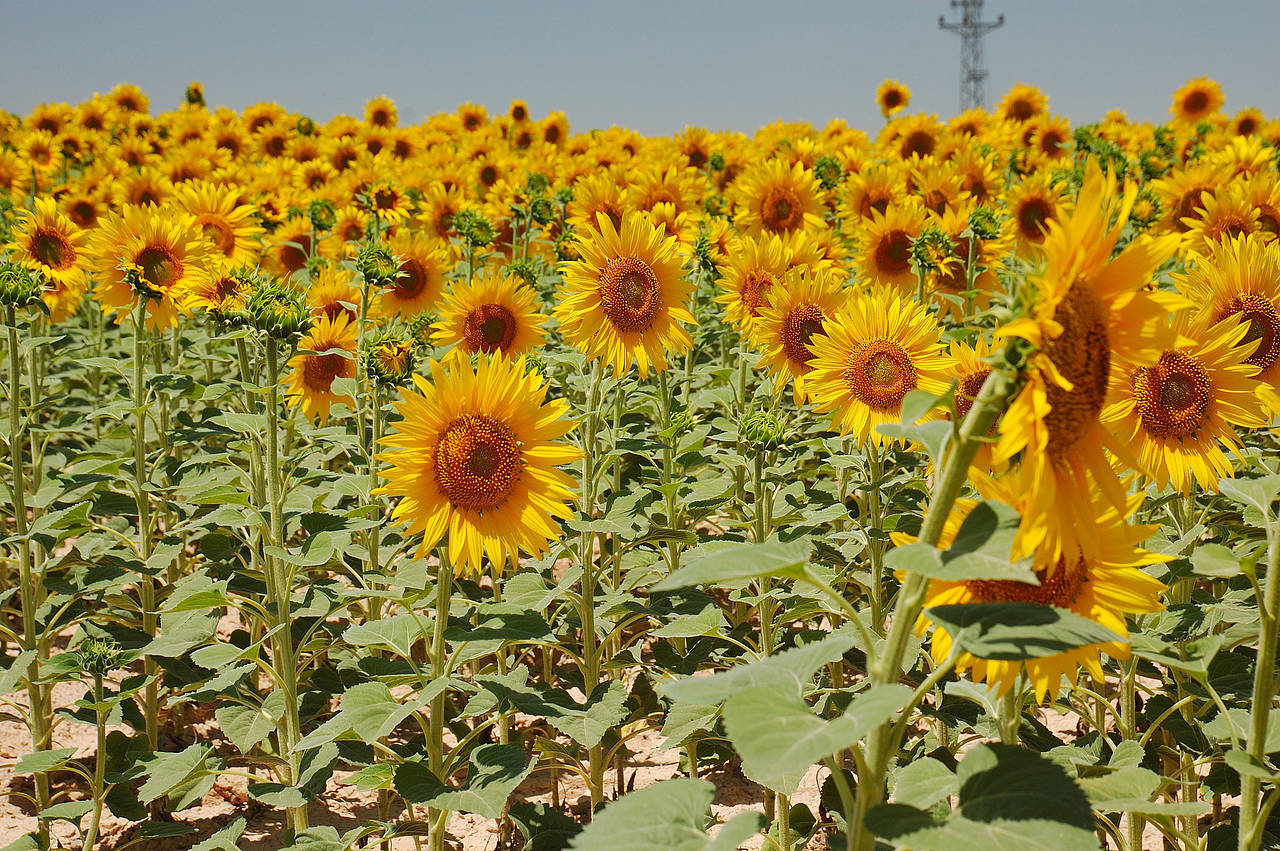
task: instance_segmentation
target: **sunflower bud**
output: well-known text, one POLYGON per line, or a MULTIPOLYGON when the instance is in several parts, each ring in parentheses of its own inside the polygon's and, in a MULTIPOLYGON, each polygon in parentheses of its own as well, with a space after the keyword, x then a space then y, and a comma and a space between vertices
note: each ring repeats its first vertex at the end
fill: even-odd
POLYGON ((297 121, 295 127, 298 133, 303 136, 311 136, 315 134, 316 130, 316 126, 310 117, 302 116, 297 121))
POLYGON ((524 360, 525 374, 536 372, 545 382, 549 377, 549 372, 547 364, 540 356, 532 352, 523 355, 524 360))
POLYGON ((366 374, 374 381, 385 386, 401 386, 407 384, 413 372, 414 361, 413 354, 413 341, 401 338, 392 331, 378 336, 371 342, 365 357, 366 374))
POLYGON ((911 253, 913 264, 921 271, 927 275, 944 269, 953 259, 954 245, 951 239, 936 226, 930 225, 912 242, 911 253))
POLYGON ((193 81, 186 87, 185 98, 187 103, 193 106, 204 107, 206 104, 202 84, 197 81, 193 81))
POLYGON ((269 278, 263 278, 258 281, 245 309, 253 326, 276 339, 284 340, 305 332, 311 327, 312 321, 304 293, 299 289, 286 283, 269 278))
POLYGON ((675 412, 672 416, 671 421, 671 427, 673 439, 677 439, 693 430, 698 421, 695 415, 686 409, 675 412))
POLYGON ((529 172, 526 183, 526 187, 530 195, 538 196, 545 195, 549 188, 550 184, 549 178, 544 174, 540 172, 529 172))
POLYGON ((557 205, 563 206, 573 201, 573 190, 569 187, 562 187, 555 192, 554 201, 557 205))
POLYGON ((576 246, 576 241, 571 228, 567 228, 556 238, 554 246, 557 259, 561 261, 571 261, 579 259, 579 255, 576 246))
POLYGON ((780 418, 772 412, 764 411, 753 411, 747 415, 741 426, 740 433, 750 443, 761 449, 773 449, 780 445, 785 437, 786 430, 780 418))
POLYGON ((79 665, 84 672, 96 677, 101 677, 122 666, 124 654, 118 644, 114 641, 91 638, 81 643, 76 652, 79 665))
POLYGON ((726 165, 725 159, 722 153, 716 152, 711 154, 708 160, 708 165, 711 171, 716 172, 724 170, 726 165))
POLYGON ((527 260, 522 260, 509 265, 506 270, 508 274, 519 277, 524 283, 533 288, 536 288, 537 280, 537 276, 536 271, 531 261, 527 260))
POLYGON ((969 228, 976 237, 982 240, 989 240, 996 239, 1000 233, 1000 223, 994 212, 989 207, 979 206, 972 211, 968 219, 969 228))
POLYGON ((394 254, 389 247, 381 243, 365 242, 360 248, 357 258, 357 265, 365 282, 373 287, 391 287, 399 274, 399 264, 394 254))
POLYGON ((694 256, 697 267, 700 272, 713 278, 719 278, 719 270, 713 255, 713 243, 707 230, 701 230, 696 238, 694 246, 694 256))
POLYGON ((246 303, 257 285, 257 273, 251 268, 241 266, 233 269, 226 269, 219 272, 214 276, 213 295, 206 307, 207 314, 217 322, 229 326, 239 326, 249 321, 246 303))
POLYGON ((461 210, 454 216, 452 224, 455 231, 473 248, 481 248, 491 244, 495 236, 494 227, 484 216, 472 210, 461 210))
POLYGON ((823 156, 815 160, 814 173, 823 188, 829 190, 836 188, 841 182, 843 178, 843 171, 840 165, 833 157, 823 156))
POLYGON ((435 321, 435 316, 429 311, 424 310, 413 317, 408 324, 408 331, 412 344, 424 348, 431 348, 431 341, 434 331, 432 327, 435 321))
POLYGON ((324 232, 332 229, 336 222, 336 209, 334 204, 326 199, 315 199, 309 204, 308 215, 313 229, 318 232, 324 232))
POLYGON ((1137 194, 1131 211, 1129 219, 1137 230, 1146 230, 1160 218, 1162 211, 1162 206, 1155 192, 1148 186, 1144 186, 1137 194))
POLYGON ((549 199, 543 196, 532 199, 529 209, 531 218, 540 225, 547 225, 554 219, 554 209, 549 199))
POLYGON ((41 301, 42 286, 38 277, 33 271, 22 265, 10 262, 3 262, 0 266, 0 303, 17 308, 23 308, 41 301))
POLYGON ((719 194, 713 194, 706 197, 704 201, 704 210, 708 216, 715 217, 721 217, 726 215, 726 202, 724 197, 719 194))
POLYGON ((1148 150, 1141 153, 1138 158, 1139 166, 1144 178, 1149 180, 1161 177, 1169 170, 1171 164, 1160 154, 1154 150, 1148 150))

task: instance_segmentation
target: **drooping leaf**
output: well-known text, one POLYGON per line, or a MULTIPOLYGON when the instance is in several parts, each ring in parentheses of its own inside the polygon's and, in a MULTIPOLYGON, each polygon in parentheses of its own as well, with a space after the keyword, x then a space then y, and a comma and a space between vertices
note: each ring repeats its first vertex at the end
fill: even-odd
POLYGON ((405 762, 396 769, 394 782, 397 792, 408 801, 450 811, 473 813, 492 819, 499 818, 510 794, 533 768, 533 761, 519 744, 486 744, 475 749, 470 755, 468 776, 458 789, 447 786, 420 762, 405 762))

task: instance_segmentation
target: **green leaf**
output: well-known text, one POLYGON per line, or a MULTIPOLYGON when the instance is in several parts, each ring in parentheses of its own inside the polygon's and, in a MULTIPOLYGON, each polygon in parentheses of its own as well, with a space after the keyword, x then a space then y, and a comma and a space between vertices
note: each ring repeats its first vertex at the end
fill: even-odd
MULTIPOLYGON (((381 682, 365 682, 352 686, 340 697, 340 709, 335 715, 297 742, 297 749, 304 750, 318 747, 350 734, 367 743, 371 743, 389 734, 406 718, 430 700, 435 695, 426 689, 403 703, 392 696, 389 688, 381 682)), ((442 678, 437 691, 447 686, 447 679, 442 678)))
POLYGON ((246 706, 234 703, 228 703, 220 706, 214 711, 219 728, 236 747, 241 754, 246 754, 278 727, 284 708, 284 693, 278 689, 270 692, 264 699, 260 706, 246 706))
POLYGON ((511 793, 532 770, 534 762, 519 744, 485 744, 471 752, 467 778, 459 789, 454 789, 445 785, 421 762, 406 762, 397 767, 394 782, 396 791, 408 801, 454 812, 475 813, 491 819, 499 819, 511 793))
POLYGON ((205 760, 212 752, 208 746, 202 743, 196 743, 179 752, 158 754, 148 768, 147 779, 139 789, 139 799, 144 803, 149 803, 168 793, 197 775, 205 772, 205 760))
POLYGON ((517 800, 510 805, 509 815, 524 839, 523 851, 560 851, 567 846, 570 839, 580 833, 582 828, 577 822, 560 810, 543 803, 517 800))
POLYGON ((1254 510, 1257 515, 1256 519, 1246 512, 1246 519, 1260 526, 1269 522, 1271 505, 1280 494, 1280 475, 1271 475, 1250 479, 1237 478, 1233 479, 1224 479, 1219 482, 1219 489, 1222 494, 1254 510))
POLYGON ((674 700, 703 705, 718 705, 740 692, 757 687, 768 686, 775 687, 784 686, 798 697, 804 693, 814 672, 825 665, 838 660, 857 643, 849 633, 837 632, 820 641, 798 647, 708 676, 691 677, 662 684, 659 690, 674 700))
POLYGON ((882 684, 857 695, 841 715, 829 721, 815 716, 803 700, 788 688, 761 686, 738 693, 726 702, 724 709, 725 726, 729 738, 742 758, 743 774, 767 788, 786 795, 794 794, 809 767, 823 758, 855 744, 873 728, 893 718, 906 703, 911 693, 907 686, 882 684))
POLYGON ((75 753, 76 748, 61 748, 61 749, 38 751, 25 754, 12 769, 14 775, 44 773, 65 766, 75 753))
POLYGON ((423 638, 423 629, 428 628, 432 622, 430 618, 409 613, 401 613, 351 626, 343 632, 343 641, 354 647, 378 647, 388 649, 405 659, 412 659, 412 646, 423 638))
POLYGON ((1216 578, 1231 578, 1241 575, 1240 561, 1230 549, 1219 544, 1205 543, 1197 546, 1191 553, 1191 561, 1194 573, 1201 576, 1216 578))
POLYGON ((1015 661, 1045 657, 1092 644, 1124 641, 1121 637, 1094 621, 1065 609, 1020 602, 1000 602, 936 606, 925 611, 926 617, 947 630, 960 647, 977 658, 1015 661))
POLYGON ((996 848, 1030 849, 1037 851, 1096 851, 1098 844, 1093 832, 1094 818, 1086 795, 1059 765, 1031 751, 1003 744, 977 746, 964 757, 957 772, 959 807, 944 821, 937 824, 929 813, 905 804, 875 806, 866 816, 866 825, 896 846, 917 851, 991 851, 996 848))
POLYGON ((925 390, 912 390, 905 395, 900 405, 900 423, 907 425, 915 423, 938 406, 946 394, 940 396, 925 390))
POLYGON ((236 819, 206 839, 192 847, 190 851, 239 851, 236 843, 246 828, 247 822, 244 817, 237 817, 236 819))
POLYGON ((927 809, 955 792, 959 784, 958 777, 945 765, 936 759, 925 757, 910 762, 897 774, 893 797, 895 803, 903 804, 922 809, 927 809))
POLYGON ((908 425, 892 423, 882 424, 876 427, 877 432, 889 437, 921 444, 935 464, 939 462, 951 435, 952 422, 944 420, 935 420, 915 425, 908 425))
POLYGON ((926 544, 916 543, 893 549, 886 556, 886 565, 892 569, 911 572, 946 581, 1005 580, 1040 584, 1031 566, 1032 558, 1010 562, 1010 553, 1021 519, 1015 509, 996 501, 984 501, 975 506, 963 522, 951 547, 942 551, 926 544))
POLYGON ((93 799, 88 799, 68 801, 50 806, 40 811, 39 816, 40 820, 63 820, 78 824, 83 817, 93 809, 93 799))
POLYGON ((522 684, 492 676, 476 676, 476 684, 492 693, 504 711, 511 708, 530 715, 545 717, 551 725, 584 747, 590 748, 598 745, 607 732, 626 717, 627 690, 625 684, 616 679, 596 687, 586 705, 578 704, 562 690, 549 689, 540 684, 522 684))
POLYGON ((729 851, 759 829, 762 817, 755 813, 743 814, 749 818, 740 821, 736 818, 722 829, 722 833, 732 827, 731 834, 723 839, 709 839, 704 829, 716 789, 710 782, 692 778, 662 781, 628 794, 605 806, 568 846, 576 851, 687 851, 729 851))
POLYGON ((751 579, 768 576, 798 579, 803 575, 803 569, 809 558, 810 544, 806 538, 789 542, 771 541, 760 543, 739 543, 723 545, 701 558, 694 558, 686 565, 651 587, 656 591, 671 590, 693 585, 736 585, 751 579))

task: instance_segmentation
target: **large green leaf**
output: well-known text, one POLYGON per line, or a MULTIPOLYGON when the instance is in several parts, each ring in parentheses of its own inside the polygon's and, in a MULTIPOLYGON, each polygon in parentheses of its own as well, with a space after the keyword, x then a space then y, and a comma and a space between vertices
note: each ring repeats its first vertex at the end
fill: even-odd
POLYGON ((802 695, 808 687, 812 674, 826 664, 837 661, 857 643, 849 633, 837 632, 820 641, 798 647, 708 676, 694 677, 663 683, 660 690, 674 700, 703 705, 716 705, 724 702, 737 693, 761 686, 785 686, 797 696, 802 695))
POLYGON ((209 746, 202 743, 196 743, 179 752, 158 754, 148 767, 147 778, 139 790, 139 798, 144 803, 149 803, 164 795, 197 776, 206 772, 205 760, 211 753, 209 746))
POLYGON ((1065 609, 1019 602, 961 604, 938 606, 925 610, 926 617, 946 629, 961 648, 976 657, 984 659, 1017 661, 1045 657, 1092 644, 1124 641, 1121 637, 1094 621, 1065 609))
POLYGON ((627 689, 621 680, 613 680, 596 688, 585 705, 577 703, 563 691, 546 688, 544 685, 515 682, 510 677, 476 676, 476 684, 492 693, 503 711, 514 709, 529 715, 544 717, 554 727, 584 747, 591 748, 598 744, 609 730, 626 718, 627 689))
POLYGON ((339 712, 301 739, 296 745, 299 750, 315 748, 349 734, 366 743, 371 743, 387 735, 419 708, 429 702, 432 697, 447 685, 447 678, 431 683, 434 688, 418 692, 416 696, 403 702, 393 697, 388 687, 380 682, 365 682, 351 687, 341 696, 339 712))
POLYGON ((1032 559, 1010 562, 1010 553, 1021 519, 1015 509, 996 501, 984 501, 976 505, 966 517, 951 546, 944 551, 920 542, 892 550, 886 555, 886 564, 893 569, 922 574, 931 578, 949 581, 989 580, 1005 580, 1039 584, 1031 567, 1032 559))
POLYGON ((456 812, 475 813, 491 819, 499 818, 511 793, 533 768, 533 762, 520 744, 486 744, 475 749, 470 755, 468 775, 461 787, 454 789, 444 784, 421 762, 405 762, 395 771, 395 789, 407 801, 456 812))
POLYGON ((855 744, 873 728, 893 718, 906 703, 911 693, 907 686, 882 684, 856 696, 841 716, 828 720, 815 716, 801 698, 787 687, 760 686, 738 693, 725 703, 724 712, 726 731, 737 752, 742 756, 744 775, 766 787, 786 795, 792 795, 811 766, 823 758, 855 744))
POLYGON ((711 782, 695 779, 676 779, 657 783, 626 795, 606 806, 569 846, 576 851, 729 851, 761 829, 763 819, 758 813, 743 813, 726 824, 715 839, 708 838, 705 828, 715 790, 711 782))
POLYGON ((803 575, 803 569, 809 558, 810 544, 806 538, 789 542, 769 541, 758 543, 738 543, 720 546, 701 557, 692 557, 690 562, 652 587, 655 591, 669 590, 694 585, 737 585, 754 578, 779 576, 797 579, 803 575))

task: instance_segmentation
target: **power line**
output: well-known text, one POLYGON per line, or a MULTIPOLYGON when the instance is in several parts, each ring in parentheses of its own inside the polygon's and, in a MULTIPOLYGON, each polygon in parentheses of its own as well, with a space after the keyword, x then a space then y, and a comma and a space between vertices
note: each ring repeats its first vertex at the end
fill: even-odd
POLYGON ((945 16, 939 16, 939 27, 944 30, 960 33, 962 43, 962 63, 960 83, 960 109, 963 111, 984 105, 983 84, 988 74, 983 63, 983 38, 985 34, 1003 25, 1006 17, 1001 13, 995 22, 981 21, 983 0, 950 0, 951 8, 961 10, 961 21, 957 23, 946 22, 945 16))

